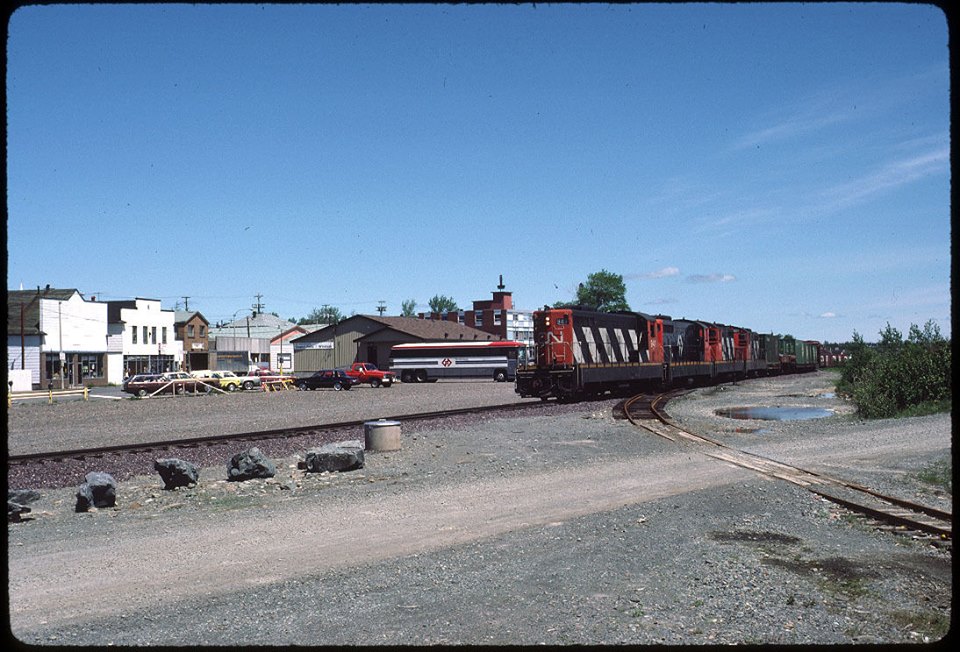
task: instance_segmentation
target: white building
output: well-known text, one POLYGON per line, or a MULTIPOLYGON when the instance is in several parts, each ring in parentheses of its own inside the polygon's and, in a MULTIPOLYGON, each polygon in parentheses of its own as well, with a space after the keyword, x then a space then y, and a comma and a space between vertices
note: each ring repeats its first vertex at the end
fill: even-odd
POLYGON ((140 298, 130 300, 105 302, 108 307, 108 356, 109 382, 120 384, 125 376, 134 374, 177 370, 182 366, 184 352, 181 341, 175 338, 175 310, 162 310, 159 300, 140 298))
POLYGON ((47 287, 43 289, 8 291, 8 365, 10 369, 30 369, 33 387, 47 387, 51 382, 54 388, 85 385, 104 385, 109 382, 107 329, 108 309, 105 303, 85 300, 77 289, 58 289, 47 287))

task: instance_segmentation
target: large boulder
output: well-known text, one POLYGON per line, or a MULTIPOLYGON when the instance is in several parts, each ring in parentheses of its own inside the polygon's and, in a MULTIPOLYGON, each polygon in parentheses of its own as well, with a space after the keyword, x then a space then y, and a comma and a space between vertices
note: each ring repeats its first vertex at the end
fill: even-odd
POLYGON ((8 522, 17 522, 21 520, 21 515, 30 512, 31 508, 27 506, 29 503, 34 502, 40 498, 39 492, 31 489, 18 489, 14 490, 8 490, 8 522))
POLYGON ((358 440, 350 440, 342 442, 328 444, 307 451, 305 461, 305 471, 310 472, 337 472, 357 470, 364 467, 364 444, 358 440))
POLYGON ((86 512, 92 507, 98 508, 109 507, 114 507, 116 503, 116 481, 110 474, 102 472, 90 472, 85 477, 85 483, 80 486, 77 492, 76 512, 86 512))
POLYGON ((227 466, 227 480, 232 481, 241 481, 258 478, 267 478, 274 477, 276 473, 275 464, 257 448, 253 447, 243 452, 233 456, 227 466))
POLYGON ((184 460, 173 458, 160 459, 155 460, 154 467, 161 477, 164 483, 164 489, 170 490, 197 484, 199 477, 199 469, 193 464, 184 460))

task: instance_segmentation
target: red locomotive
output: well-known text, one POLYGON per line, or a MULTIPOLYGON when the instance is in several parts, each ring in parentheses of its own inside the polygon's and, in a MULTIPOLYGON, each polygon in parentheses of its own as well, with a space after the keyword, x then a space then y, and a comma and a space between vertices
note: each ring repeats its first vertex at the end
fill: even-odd
POLYGON ((578 308, 555 308, 534 312, 534 350, 527 365, 517 370, 516 390, 521 396, 571 400, 605 393, 677 385, 703 384, 784 371, 783 348, 792 354, 790 372, 816 369, 817 351, 813 343, 754 332, 743 327, 634 312, 600 312, 578 308))

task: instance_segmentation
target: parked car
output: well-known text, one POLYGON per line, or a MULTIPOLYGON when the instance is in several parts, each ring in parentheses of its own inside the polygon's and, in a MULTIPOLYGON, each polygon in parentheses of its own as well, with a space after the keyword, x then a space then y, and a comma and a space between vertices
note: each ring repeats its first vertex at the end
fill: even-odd
POLYGON ((343 370, 338 369, 322 370, 316 372, 309 376, 296 378, 295 385, 299 390, 314 390, 320 388, 331 388, 337 391, 342 390, 349 390, 353 386, 359 383, 359 380, 348 375, 343 370))
POLYGON ((261 386, 261 380, 258 376, 244 375, 239 375, 232 371, 226 370, 221 371, 207 370, 190 372, 195 377, 213 385, 218 385, 222 389, 233 392, 239 389, 250 390, 261 386))
POLYGON ((207 386, 186 372, 168 372, 161 374, 137 374, 126 380, 122 386, 122 391, 141 397, 156 393, 207 392, 207 386))
POLYGON ((266 368, 253 367, 247 374, 259 379, 263 385, 269 385, 276 389, 278 385, 282 385, 286 387, 293 386, 296 380, 295 376, 286 375, 276 371, 266 368))

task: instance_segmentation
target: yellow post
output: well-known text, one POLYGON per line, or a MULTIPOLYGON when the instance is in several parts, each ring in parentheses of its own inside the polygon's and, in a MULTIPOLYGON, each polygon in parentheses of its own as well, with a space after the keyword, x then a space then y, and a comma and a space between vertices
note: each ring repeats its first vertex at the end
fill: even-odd
POLYGON ((52 404, 52 390, 48 390, 48 404, 52 404))
POLYGON ((86 386, 84 386, 83 391, 84 399, 85 401, 88 400, 88 387, 86 386))

